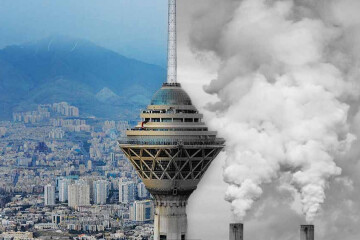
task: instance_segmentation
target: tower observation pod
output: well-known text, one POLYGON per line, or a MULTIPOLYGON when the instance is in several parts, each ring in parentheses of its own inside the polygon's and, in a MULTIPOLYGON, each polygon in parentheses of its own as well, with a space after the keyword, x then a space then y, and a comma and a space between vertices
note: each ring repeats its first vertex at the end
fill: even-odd
POLYGON ((208 129, 203 121, 203 115, 199 113, 188 95, 177 82, 176 75, 176 0, 169 0, 169 27, 168 50, 168 70, 167 81, 154 95, 146 110, 142 111, 140 115, 142 120, 132 129, 126 132, 127 137, 118 141, 121 149, 132 164, 148 190, 155 199, 154 240, 187 240, 187 220, 186 207, 189 196, 196 188, 199 182, 211 163, 224 147, 224 140, 216 137, 217 133, 208 129))

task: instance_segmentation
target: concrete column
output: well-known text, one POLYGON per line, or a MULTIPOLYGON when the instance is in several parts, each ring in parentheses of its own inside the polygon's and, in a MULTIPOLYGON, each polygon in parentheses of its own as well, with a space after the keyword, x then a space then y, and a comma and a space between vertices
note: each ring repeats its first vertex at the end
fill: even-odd
POLYGON ((172 196, 168 198, 156 199, 155 204, 154 230, 154 240, 164 240, 162 239, 171 240, 187 240, 187 218, 186 209, 187 201, 180 198, 176 199, 172 196))
POLYGON ((170 83, 176 83, 177 81, 177 45, 176 24, 176 0, 168 0, 169 4, 168 13, 168 53, 167 74, 167 82, 170 83))
POLYGON ((241 223, 232 223, 234 224, 230 224, 229 233, 229 240, 243 240, 243 224, 241 223))
POLYGON ((300 228, 300 240, 314 240, 314 225, 301 225, 300 228))

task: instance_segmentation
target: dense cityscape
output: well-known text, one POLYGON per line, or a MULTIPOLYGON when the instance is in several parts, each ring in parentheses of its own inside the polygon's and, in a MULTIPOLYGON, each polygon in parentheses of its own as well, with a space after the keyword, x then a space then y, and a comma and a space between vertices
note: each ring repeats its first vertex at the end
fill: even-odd
POLYGON ((150 196, 131 165, 125 158, 117 144, 117 139, 125 136, 125 132, 134 122, 101 120, 94 117, 83 117, 78 108, 65 102, 51 104, 39 105, 35 111, 13 113, 13 121, 0 121, 0 239, 135 239, 144 240, 151 239, 153 232, 154 206, 150 196))

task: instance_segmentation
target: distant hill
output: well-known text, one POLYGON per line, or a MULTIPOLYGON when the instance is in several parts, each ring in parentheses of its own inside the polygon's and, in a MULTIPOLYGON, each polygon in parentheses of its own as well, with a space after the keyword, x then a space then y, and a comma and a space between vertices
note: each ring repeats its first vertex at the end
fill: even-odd
MULTIPOLYGON (((13 111, 31 110, 35 105, 65 101, 80 108, 79 112, 100 117, 117 119, 130 117, 134 110, 145 106, 153 94, 166 79, 166 70, 158 66, 127 58, 107 49, 98 46, 86 40, 57 36, 26 44, 6 47, 0 51, 0 119, 9 119, 13 111)), ((135 111, 136 116, 139 111, 135 111)))

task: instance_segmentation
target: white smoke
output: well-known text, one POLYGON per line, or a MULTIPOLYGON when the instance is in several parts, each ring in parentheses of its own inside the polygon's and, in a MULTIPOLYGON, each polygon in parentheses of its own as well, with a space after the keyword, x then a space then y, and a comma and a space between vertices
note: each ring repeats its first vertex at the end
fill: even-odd
MULTIPOLYGON (((308 222, 312 222, 325 200, 325 191, 329 186, 329 180, 340 175, 341 170, 334 161, 348 150, 355 137, 349 133, 348 119, 349 105, 346 101, 355 99, 359 88, 356 82, 359 72, 357 67, 359 54, 352 43, 358 34, 349 34, 360 21, 356 14, 343 20, 343 13, 335 10, 348 7, 350 0, 342 1, 328 1, 254 0, 232 1, 222 1, 228 7, 220 8, 217 16, 219 21, 213 25, 207 22, 213 18, 212 11, 198 16, 198 26, 194 25, 194 32, 192 42, 197 49, 214 52, 222 62, 217 79, 206 87, 206 91, 217 95, 220 101, 210 107, 219 116, 211 122, 226 139, 226 165, 224 169, 224 179, 229 185, 225 199, 230 202, 236 218, 242 219, 255 201, 261 197, 263 185, 290 173, 290 186, 300 194, 303 212, 308 222)), ((214 0, 220 6, 221 2, 214 0)))

